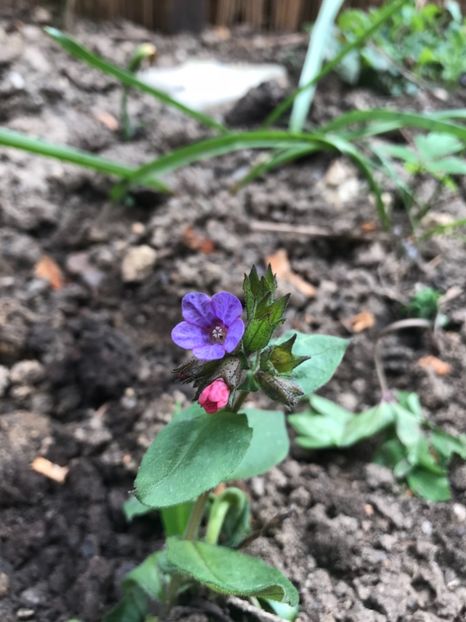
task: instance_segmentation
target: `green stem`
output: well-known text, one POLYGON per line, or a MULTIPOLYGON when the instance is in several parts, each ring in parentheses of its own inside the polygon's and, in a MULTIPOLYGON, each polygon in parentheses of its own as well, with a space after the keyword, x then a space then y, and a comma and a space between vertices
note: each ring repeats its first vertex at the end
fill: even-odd
POLYGON ((248 391, 241 391, 236 398, 233 405, 232 410, 232 411, 237 413, 247 398, 249 393, 248 391))
POLYGON ((205 507, 209 497, 209 493, 210 492, 206 491, 199 496, 196 501, 191 512, 183 537, 183 539, 188 540, 193 540, 197 538, 205 507))
POLYGON ((217 504, 215 501, 211 511, 211 517, 208 523, 205 537, 205 541, 210 544, 217 544, 225 519, 230 507, 230 503, 227 499, 217 504))

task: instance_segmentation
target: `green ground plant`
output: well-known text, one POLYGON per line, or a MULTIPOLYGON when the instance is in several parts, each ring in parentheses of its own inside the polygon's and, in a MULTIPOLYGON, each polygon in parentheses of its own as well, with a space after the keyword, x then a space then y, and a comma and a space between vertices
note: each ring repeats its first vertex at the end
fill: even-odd
POLYGON ((283 619, 294 620, 298 612, 298 591, 278 570, 238 550, 255 536, 251 530, 249 500, 246 494, 234 485, 222 485, 262 474, 283 460, 289 452, 289 442, 283 410, 265 410, 243 405, 249 395, 261 391, 289 411, 329 380, 341 361, 348 344, 347 340, 325 335, 308 335, 294 331, 275 336, 284 319, 289 296, 276 297, 276 279, 269 268, 261 278, 254 267, 244 281, 245 323, 242 318, 242 306, 238 298, 227 292, 220 292, 211 297, 199 292, 186 293, 182 302, 183 320, 172 330, 172 339, 179 346, 192 351, 194 357, 176 370, 178 379, 193 384, 197 402, 175 414, 171 421, 157 436, 143 457, 135 482, 135 496, 129 499, 124 508, 128 520, 158 510, 167 539, 165 548, 152 554, 124 578, 122 600, 104 617, 104 622, 145 622, 164 619, 178 597, 193 586, 202 587, 220 594, 249 598, 263 609, 279 612, 283 619))
MULTIPOLYGON (((451 88, 459 85, 466 75, 466 60, 464 52, 466 45, 466 20, 462 15, 459 3, 450 1, 443 4, 426 3, 421 6, 413 2, 402 7, 400 11, 392 15, 363 47, 347 55, 338 68, 338 72, 344 80, 352 84, 360 83, 371 85, 393 95, 399 95, 404 92, 413 93, 421 88, 438 84, 451 88)), ((368 10, 350 9, 341 13, 338 20, 335 36, 331 39, 332 43, 327 49, 327 57, 332 58, 341 48, 360 34, 377 18, 381 8, 368 10)))

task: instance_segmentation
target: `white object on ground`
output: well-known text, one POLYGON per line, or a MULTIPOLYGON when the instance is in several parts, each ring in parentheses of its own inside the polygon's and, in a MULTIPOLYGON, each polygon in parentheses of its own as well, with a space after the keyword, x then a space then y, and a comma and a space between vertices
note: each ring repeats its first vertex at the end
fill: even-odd
POLYGON ((264 82, 275 80, 282 84, 287 85, 287 74, 285 68, 276 64, 250 64, 242 63, 228 64, 213 60, 191 60, 171 68, 161 67, 153 67, 139 73, 138 77, 150 85, 165 92, 182 103, 199 111, 214 110, 235 102, 245 95, 250 89, 264 82))

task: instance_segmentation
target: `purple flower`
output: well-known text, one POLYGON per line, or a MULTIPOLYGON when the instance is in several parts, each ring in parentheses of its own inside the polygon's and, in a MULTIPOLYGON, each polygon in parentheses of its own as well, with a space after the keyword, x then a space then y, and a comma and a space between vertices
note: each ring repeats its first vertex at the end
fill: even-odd
POLYGON ((239 299, 230 293, 224 291, 218 293, 211 297, 199 292, 191 292, 185 295, 182 300, 182 315, 184 320, 175 326, 171 334, 173 341, 182 348, 192 350, 195 357, 205 361, 220 359, 235 349, 242 338, 245 328, 241 316, 243 308, 239 299))

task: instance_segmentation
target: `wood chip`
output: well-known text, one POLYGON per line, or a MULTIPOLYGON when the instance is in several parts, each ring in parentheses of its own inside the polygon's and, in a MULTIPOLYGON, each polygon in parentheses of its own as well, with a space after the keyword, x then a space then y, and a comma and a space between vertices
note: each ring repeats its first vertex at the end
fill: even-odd
POLYGON ((420 367, 427 371, 432 370, 437 376, 445 376, 450 374, 453 370, 452 366, 448 363, 442 360, 435 356, 431 355, 427 355, 420 358, 417 362, 420 367))
POLYGON ((44 254, 35 266, 34 270, 35 276, 48 282, 53 289, 61 289, 64 284, 64 277, 61 269, 55 261, 50 257, 44 254))
POLYGON ((94 114, 95 118, 104 126, 111 131, 116 131, 119 127, 119 123, 117 119, 111 114, 105 111, 95 111, 94 114))
POLYGON ((182 236, 183 242, 186 246, 192 250, 200 252, 204 254, 211 254, 215 249, 215 245, 213 241, 197 232, 192 226, 188 226, 184 231, 182 236))
POLYGON ((47 459, 42 457, 36 457, 32 463, 31 468, 36 472, 60 484, 64 483, 66 478, 69 471, 69 467, 63 466, 53 463, 47 459))
POLYGON ((286 249, 279 249, 274 254, 267 257, 266 259, 266 263, 271 265, 272 270, 276 275, 278 280, 293 287, 301 293, 309 298, 312 298, 316 296, 316 291, 315 287, 293 271, 290 264, 286 249))
POLYGON ((365 310, 355 315, 348 320, 342 322, 345 327, 351 332, 356 333, 360 333, 365 331, 371 328, 375 325, 375 316, 369 311, 365 310))

